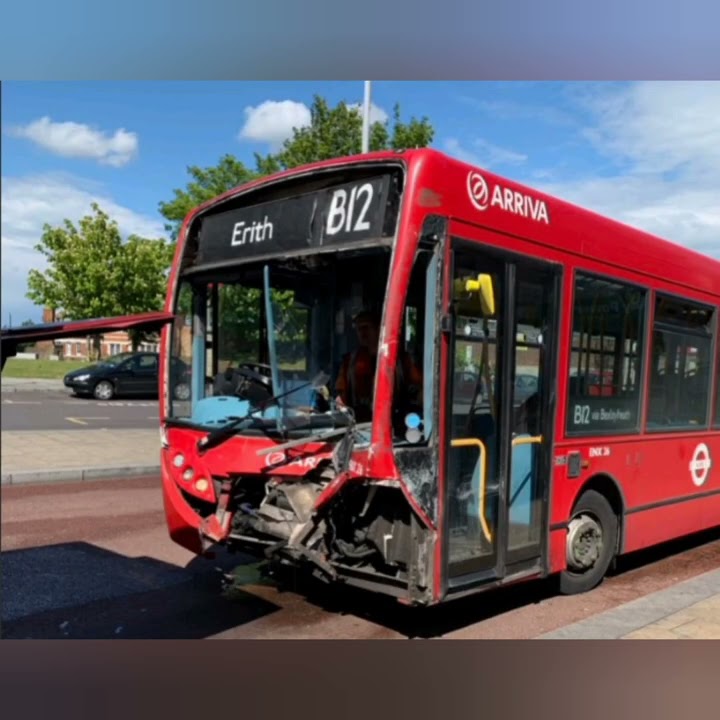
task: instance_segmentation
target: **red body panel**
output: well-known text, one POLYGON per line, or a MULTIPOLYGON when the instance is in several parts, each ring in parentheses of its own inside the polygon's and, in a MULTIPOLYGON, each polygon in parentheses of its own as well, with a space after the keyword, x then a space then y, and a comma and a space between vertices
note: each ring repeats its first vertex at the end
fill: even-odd
MULTIPOLYGON (((573 506, 586 481, 599 475, 613 479, 621 492, 624 501, 625 517, 623 535, 623 552, 631 552, 715 525, 720 524, 720 474, 711 471, 701 487, 694 484, 690 467, 695 449, 702 443, 708 446, 712 458, 720 457, 720 432, 677 435, 643 435, 627 439, 608 437, 556 444, 554 457, 561 457, 572 451, 580 451, 585 466, 580 478, 567 478, 567 466, 555 467, 550 506, 550 525, 558 525, 566 522, 573 506)), ((554 571, 565 568, 564 547, 551 559, 554 571)))
POLYGON ((172 476, 166 450, 162 453, 161 472, 164 507, 169 534, 172 540, 195 554, 202 554, 202 545, 199 531, 200 523, 200 518, 189 506, 182 496, 177 480, 172 476))

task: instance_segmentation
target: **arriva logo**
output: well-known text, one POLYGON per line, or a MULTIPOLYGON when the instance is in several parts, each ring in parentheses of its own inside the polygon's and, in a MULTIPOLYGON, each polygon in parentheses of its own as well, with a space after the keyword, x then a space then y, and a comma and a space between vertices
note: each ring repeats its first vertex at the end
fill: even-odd
POLYGON ((472 203, 478 210, 484 211, 489 207, 498 207, 503 210, 533 220, 549 224, 549 217, 547 207, 544 201, 529 196, 496 183, 491 192, 487 182, 483 176, 477 171, 470 171, 467 180, 467 187, 469 196, 472 203))

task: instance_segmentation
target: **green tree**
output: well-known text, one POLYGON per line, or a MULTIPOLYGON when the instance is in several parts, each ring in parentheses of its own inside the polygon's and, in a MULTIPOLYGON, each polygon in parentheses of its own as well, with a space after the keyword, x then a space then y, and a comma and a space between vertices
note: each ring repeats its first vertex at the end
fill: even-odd
MULTIPOLYGON (((164 239, 149 239, 132 234, 122 246, 121 263, 124 268, 124 277, 118 288, 118 306, 123 314, 133 314, 162 309, 166 298, 169 272, 174 252, 173 244, 164 239)), ((148 334, 130 329, 129 334, 134 350, 144 341, 148 339, 148 334)))
POLYGON ((187 171, 192 179, 184 190, 174 189, 174 198, 167 202, 159 202, 159 210, 163 217, 168 221, 165 227, 175 240, 183 220, 193 208, 233 188, 250 181, 259 175, 255 172, 249 169, 240 161, 229 153, 221 157, 217 165, 205 168, 194 166, 188 166, 187 171))
MULTIPOLYGON (((93 203, 91 213, 81 218, 77 226, 68 220, 56 228, 46 224, 36 250, 46 257, 48 268, 43 271, 34 269, 29 272, 27 297, 37 304, 59 310, 67 318, 77 320, 143 312, 162 309, 167 285, 167 272, 172 262, 173 245, 164 239, 147 239, 132 235, 124 244, 117 223, 93 203)), ((132 339, 135 347, 143 338, 136 333, 132 339)), ((96 351, 99 351, 99 338, 96 338, 96 351)))
MULTIPOLYGON (((322 97, 315 96, 311 109, 311 124, 306 127, 293 129, 293 136, 286 140, 278 153, 265 159, 266 163, 276 162, 279 169, 289 169, 313 162, 361 153, 362 117, 358 108, 342 102, 332 109, 322 97)), ((371 151, 425 147, 431 143, 434 136, 434 130, 427 118, 418 119, 413 118, 407 123, 402 123, 399 104, 393 108, 392 127, 389 121, 373 123, 370 128, 369 147, 371 151)), ((261 167, 256 155, 256 163, 261 167)))

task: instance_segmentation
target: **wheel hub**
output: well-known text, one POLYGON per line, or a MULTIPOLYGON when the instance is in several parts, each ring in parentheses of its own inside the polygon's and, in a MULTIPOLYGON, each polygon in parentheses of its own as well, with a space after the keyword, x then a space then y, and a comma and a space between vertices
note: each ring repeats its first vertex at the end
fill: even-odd
POLYGON ((99 386, 97 393, 101 399, 108 399, 111 394, 111 390, 110 386, 102 382, 99 386))
POLYGON ((586 570, 594 566, 600 557, 603 545, 602 529, 598 522, 588 515, 582 515, 573 519, 568 526, 567 549, 567 563, 574 570, 586 570))

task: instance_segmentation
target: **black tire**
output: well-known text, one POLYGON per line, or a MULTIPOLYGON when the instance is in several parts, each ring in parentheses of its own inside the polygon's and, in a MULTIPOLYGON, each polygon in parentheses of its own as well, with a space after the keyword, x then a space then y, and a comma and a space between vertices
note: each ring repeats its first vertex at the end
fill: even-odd
POLYGON ((112 382, 105 380, 101 380, 93 387, 93 397, 98 400, 107 401, 111 400, 115 395, 115 388, 112 382))
POLYGON ((618 518, 605 497, 596 491, 588 490, 582 494, 573 510, 571 521, 584 515, 589 516, 600 526, 602 537, 602 545, 599 556, 592 566, 584 570, 574 570, 569 568, 560 574, 559 585, 562 594, 569 595, 584 593, 594 588, 602 582, 616 554, 618 535, 618 518))

